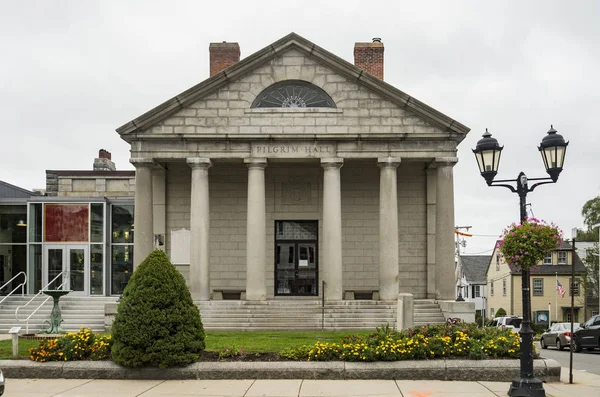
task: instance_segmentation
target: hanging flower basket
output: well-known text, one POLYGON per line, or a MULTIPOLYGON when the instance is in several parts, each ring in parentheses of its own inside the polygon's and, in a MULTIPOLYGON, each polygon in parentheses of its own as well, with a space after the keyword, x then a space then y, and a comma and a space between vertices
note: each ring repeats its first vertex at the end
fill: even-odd
POLYGON ((554 223, 548 224, 545 221, 534 218, 529 218, 521 224, 514 223, 504 230, 500 240, 497 245, 505 261, 512 267, 519 269, 527 269, 538 266, 539 264, 547 254, 558 247, 562 241, 562 232, 554 223))

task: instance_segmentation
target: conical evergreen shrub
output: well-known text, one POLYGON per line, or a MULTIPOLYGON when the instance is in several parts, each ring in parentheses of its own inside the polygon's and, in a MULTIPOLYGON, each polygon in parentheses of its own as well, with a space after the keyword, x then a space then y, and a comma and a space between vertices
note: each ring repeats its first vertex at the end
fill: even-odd
POLYGON ((205 336, 198 308, 194 305, 189 290, 181 273, 173 266, 165 253, 155 249, 135 270, 124 291, 122 300, 119 304, 112 328, 113 344, 111 352, 113 360, 118 364, 129 367, 153 366, 158 367, 178 366, 195 362, 205 347, 205 336))

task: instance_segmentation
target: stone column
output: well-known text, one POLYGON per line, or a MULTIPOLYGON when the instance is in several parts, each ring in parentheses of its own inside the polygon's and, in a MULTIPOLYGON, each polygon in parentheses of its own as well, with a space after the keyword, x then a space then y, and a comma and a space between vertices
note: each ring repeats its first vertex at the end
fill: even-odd
POLYGON ((152 184, 153 190, 153 223, 154 243, 154 247, 165 251, 166 227, 166 170, 161 166, 156 166, 153 170, 153 180, 152 184))
POLYGON ((379 289, 380 299, 390 301, 398 298, 399 287, 398 283, 399 271, 398 214, 397 187, 397 169, 402 159, 398 158, 387 157, 378 159, 378 165, 380 169, 379 223, 379 289))
POLYGON ((267 160, 263 158, 250 158, 243 160, 248 168, 247 222, 246 267, 247 271, 246 280, 246 300, 253 301, 262 301, 266 300, 266 282, 265 278, 266 266, 266 219, 265 196, 265 169, 267 165, 267 160))
POLYGON ((208 171, 211 166, 211 161, 207 158, 188 158, 187 163, 192 168, 191 183, 190 224, 190 257, 189 280, 190 291, 194 299, 205 301, 210 300, 209 232, 210 228, 209 201, 209 175, 208 171))
POLYGON ((342 251, 341 203, 341 189, 340 170, 343 164, 343 158, 325 158, 321 160, 321 164, 324 169, 323 186, 323 259, 322 272, 325 283, 324 296, 326 300, 341 300, 343 292, 342 251))
POLYGON ((153 207, 152 170, 155 164, 153 158, 131 158, 130 161, 136 168, 135 177, 136 186, 134 204, 135 202, 134 219, 135 228, 134 233, 134 269, 153 251, 153 207))
POLYGON ((453 182, 453 167, 459 159, 453 157, 436 158, 437 168, 436 205, 436 248, 435 252, 436 266, 435 272, 436 282, 436 300, 455 300, 455 281, 453 276, 455 272, 454 224, 454 205, 453 182))
POLYGON ((437 169, 434 162, 426 168, 427 190, 426 194, 427 198, 427 266, 427 299, 435 299, 436 297, 435 261, 436 239, 436 203, 437 169))

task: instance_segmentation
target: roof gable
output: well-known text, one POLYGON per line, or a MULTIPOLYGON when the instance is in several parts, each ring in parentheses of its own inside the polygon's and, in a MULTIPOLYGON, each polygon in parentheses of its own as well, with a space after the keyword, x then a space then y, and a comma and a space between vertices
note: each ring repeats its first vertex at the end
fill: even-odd
POLYGON ((35 193, 19 187, 0 180, 0 198, 28 198, 36 194, 35 193))
POLYGON ((461 255, 460 258, 462 266, 466 281, 470 283, 481 284, 486 284, 486 275, 489 264, 492 256, 488 255, 461 255))
POLYGON ((385 82, 367 73, 363 70, 294 33, 291 33, 270 45, 243 59, 226 69, 205 80, 118 128, 117 131, 125 140, 129 134, 140 132, 166 119, 170 116, 227 85, 246 75, 277 56, 292 49, 299 50, 308 57, 329 68, 351 81, 361 85, 393 103, 400 108, 405 109, 443 131, 456 134, 459 143, 470 129, 454 120, 385 82))

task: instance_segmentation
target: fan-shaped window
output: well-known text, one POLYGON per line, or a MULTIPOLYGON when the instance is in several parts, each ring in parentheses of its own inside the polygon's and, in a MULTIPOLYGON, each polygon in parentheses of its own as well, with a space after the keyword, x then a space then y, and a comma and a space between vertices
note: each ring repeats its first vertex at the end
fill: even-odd
POLYGON ((259 94, 251 106, 253 108, 335 108, 336 106, 332 99, 324 90, 310 83, 299 80, 286 80, 272 85, 259 94))

